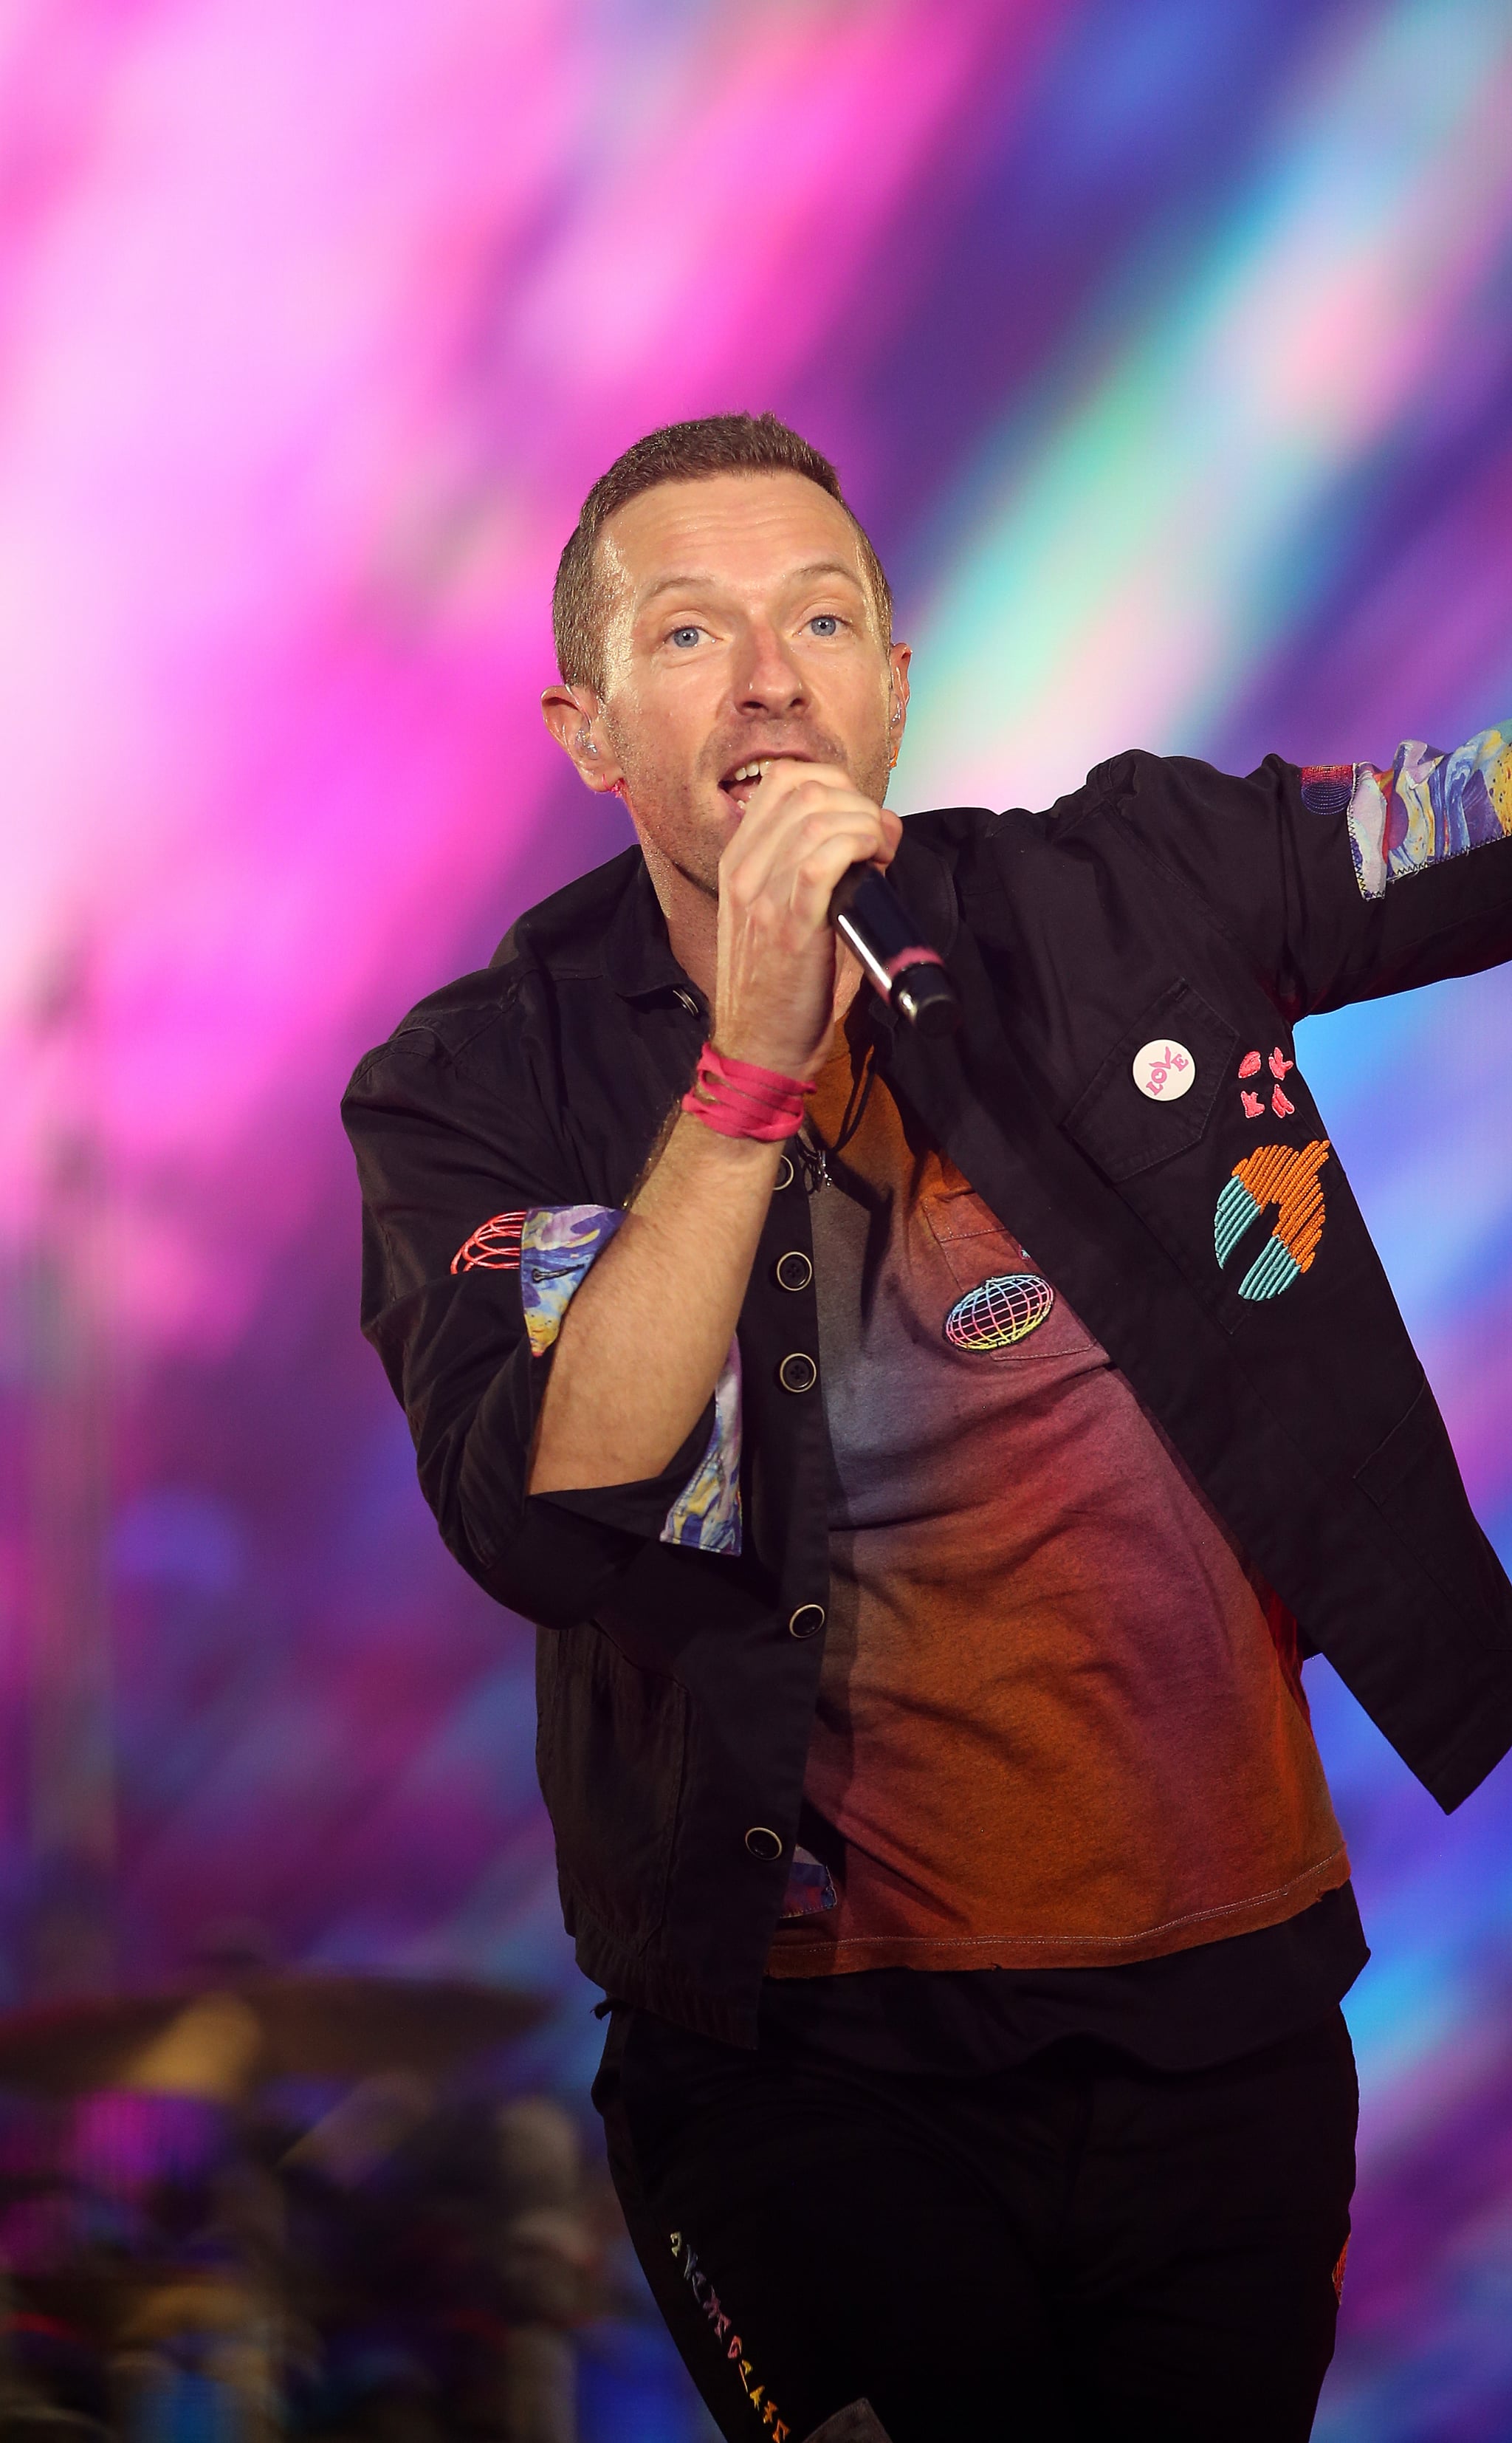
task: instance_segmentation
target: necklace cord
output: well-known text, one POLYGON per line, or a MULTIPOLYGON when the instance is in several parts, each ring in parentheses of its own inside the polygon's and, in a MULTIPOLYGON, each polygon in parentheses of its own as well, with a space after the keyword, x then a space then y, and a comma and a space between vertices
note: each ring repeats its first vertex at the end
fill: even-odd
POLYGON ((827 1157, 840 1154, 855 1137, 864 1120, 877 1071, 875 1056, 876 1036, 867 1039, 859 1075, 854 1075, 839 1132, 830 1146, 819 1136, 811 1112, 806 1113, 799 1141, 800 1160, 810 1194, 818 1193, 831 1179, 827 1157))

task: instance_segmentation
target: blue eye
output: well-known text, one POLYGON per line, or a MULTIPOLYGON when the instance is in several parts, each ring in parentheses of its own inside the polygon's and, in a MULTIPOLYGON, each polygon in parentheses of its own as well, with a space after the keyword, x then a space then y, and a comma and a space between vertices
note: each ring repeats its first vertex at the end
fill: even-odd
POLYGON ((692 624, 680 625, 670 633, 668 641, 675 646, 684 649, 696 643, 703 632, 697 626, 692 624))
POLYGON ((840 622, 838 615, 827 614, 816 615, 809 624, 815 633, 827 636, 831 636, 838 633, 840 622))

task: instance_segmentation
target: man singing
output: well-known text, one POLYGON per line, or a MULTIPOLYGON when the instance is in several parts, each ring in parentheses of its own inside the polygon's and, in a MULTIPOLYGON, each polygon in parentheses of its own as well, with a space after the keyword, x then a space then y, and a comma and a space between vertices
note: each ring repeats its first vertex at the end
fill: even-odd
POLYGON ((589 788, 623 797, 639 844, 519 918, 490 966, 430 997, 359 1067, 345 1107, 366 1196, 364 1321, 410 1419, 422 1483, 451 1552, 493 1596, 538 1623, 539 1766, 577 1957, 612 2011, 597 2094, 628 2224, 676 2343, 724 2436, 802 2437, 864 2396, 895 2443, 1061 2437, 1277 2443, 1306 2436, 1332 2346, 1354 2170, 1355 2070, 1339 2003, 1367 1956, 1300 1674, 1320 1648, 1440 1803, 1456 1807, 1512 1744, 1512 1589, 1469 1511, 1444 1426, 1293 1049, 1303 1015, 1484 967, 1512 954, 1512 734, 1489 730, 1456 752, 1230 778, 1195 762, 1123 753, 1046 814, 884 809, 909 696, 885 577, 828 462, 773 417, 729 414, 649 434, 593 486, 559 566, 548 724, 589 788), (963 1001, 959 1033, 927 1039, 875 993, 829 922, 834 888, 856 863, 883 867, 963 1001))

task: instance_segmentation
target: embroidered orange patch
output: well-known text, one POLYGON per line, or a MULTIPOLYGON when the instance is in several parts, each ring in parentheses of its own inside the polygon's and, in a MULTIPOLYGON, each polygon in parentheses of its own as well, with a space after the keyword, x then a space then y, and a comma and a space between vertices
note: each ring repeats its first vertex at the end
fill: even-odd
MULTIPOLYGON (((1219 1196, 1214 1216, 1214 1250, 1219 1265, 1224 1267, 1247 1232, 1264 1212, 1274 1206, 1277 1220, 1266 1246, 1240 1281, 1238 1295, 1247 1300, 1268 1299, 1281 1294, 1312 1266, 1327 1218, 1319 1174, 1331 1150, 1327 1140, 1318 1140, 1301 1148, 1279 1145, 1263 1145, 1236 1165, 1219 1196)), ((1274 1093, 1292 1109, 1278 1084, 1274 1093)))
POLYGON ((1324 1200, 1318 1174, 1330 1150, 1327 1142, 1316 1142, 1301 1149, 1278 1146, 1262 1147, 1237 1166, 1232 1175, 1248 1192, 1261 1211, 1274 1203, 1278 1210, 1275 1230, 1301 1273, 1310 1269, 1321 1237, 1325 1218, 1324 1200))

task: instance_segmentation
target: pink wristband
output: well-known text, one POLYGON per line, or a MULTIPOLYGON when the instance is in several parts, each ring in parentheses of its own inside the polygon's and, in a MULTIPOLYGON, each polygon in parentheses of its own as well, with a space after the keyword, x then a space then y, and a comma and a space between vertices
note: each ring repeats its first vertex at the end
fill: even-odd
POLYGON ((804 1097, 810 1089, 804 1082, 722 1054, 706 1042, 700 1056, 694 1085, 683 1099, 681 1109, 721 1135, 780 1143, 796 1132, 804 1118, 804 1097))

